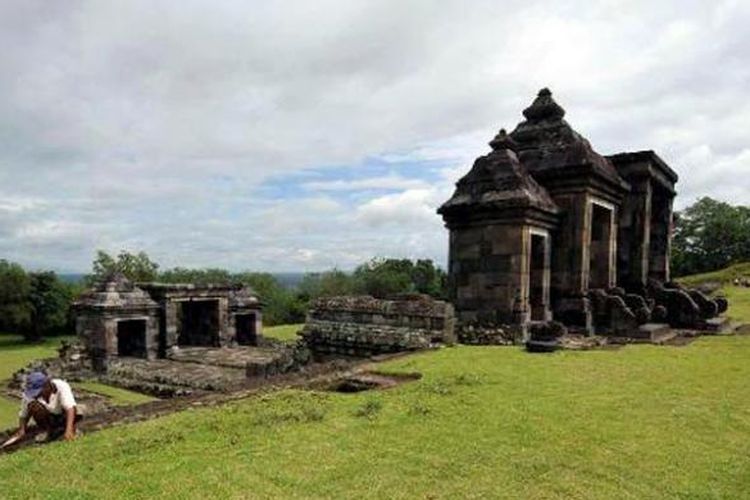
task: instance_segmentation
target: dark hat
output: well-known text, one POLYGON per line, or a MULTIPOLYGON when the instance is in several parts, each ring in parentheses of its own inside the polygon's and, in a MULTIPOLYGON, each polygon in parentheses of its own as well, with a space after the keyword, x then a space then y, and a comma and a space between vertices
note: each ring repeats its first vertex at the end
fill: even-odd
POLYGON ((27 376, 24 391, 24 396, 29 399, 36 399, 39 395, 48 379, 47 375, 39 371, 32 372, 27 376))

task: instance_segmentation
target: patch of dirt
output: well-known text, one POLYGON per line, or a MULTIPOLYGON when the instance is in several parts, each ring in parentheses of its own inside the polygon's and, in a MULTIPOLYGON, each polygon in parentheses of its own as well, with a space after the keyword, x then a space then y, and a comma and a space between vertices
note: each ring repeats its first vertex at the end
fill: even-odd
POLYGON ((659 345, 678 347, 682 347, 690 344, 695 341, 698 337, 698 335, 687 335, 679 334, 665 341, 659 345))
POLYGON ((419 373, 397 374, 385 374, 377 372, 362 372, 340 378, 331 382, 327 382, 324 384, 315 384, 311 385, 311 389, 343 393, 352 393, 361 392, 369 390, 380 390, 389 389, 401 384, 417 380, 423 376, 419 373))

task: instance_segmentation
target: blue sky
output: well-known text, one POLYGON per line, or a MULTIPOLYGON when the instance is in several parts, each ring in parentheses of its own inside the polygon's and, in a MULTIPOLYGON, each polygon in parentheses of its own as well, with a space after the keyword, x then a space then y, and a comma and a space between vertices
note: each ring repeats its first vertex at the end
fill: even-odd
POLYGON ((88 271, 95 249, 145 251, 164 267, 188 266, 277 271, 315 271, 335 267, 349 269, 375 256, 427 258, 445 262, 448 235, 435 211, 501 126, 512 130, 540 87, 549 87, 567 112, 566 119, 603 154, 653 148, 680 174, 678 209, 704 194, 735 203, 747 203, 750 193, 750 64, 750 3, 736 0, 698 1, 450 1, 330 0, 306 1, 128 2, 11 0, 0 3, 0 183, 0 256, 32 268, 50 268, 65 272, 88 271))

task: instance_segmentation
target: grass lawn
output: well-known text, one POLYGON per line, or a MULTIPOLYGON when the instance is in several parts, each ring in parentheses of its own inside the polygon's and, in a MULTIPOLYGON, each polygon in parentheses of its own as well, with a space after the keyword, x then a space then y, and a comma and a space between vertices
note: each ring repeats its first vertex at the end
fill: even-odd
POLYGON ((750 288, 729 286, 725 286, 721 291, 726 297, 731 305, 728 311, 728 316, 734 320, 750 323, 750 288))
POLYGON ((391 390, 350 395, 287 390, 213 409, 192 410, 153 420, 94 433, 72 444, 58 443, 0 458, 3 495, 10 498, 58 496, 84 498, 117 497, 272 497, 374 497, 647 498, 682 497, 740 498, 750 490, 750 336, 703 338, 686 347, 629 346, 619 350, 530 355, 518 348, 456 347, 405 358, 380 366, 391 372, 423 372, 423 379, 391 390))
MULTIPOLYGON (((56 337, 45 339, 41 344, 27 345, 20 336, 2 334, 0 338, 0 382, 11 377, 13 373, 35 359, 55 357, 61 341, 65 339, 69 340, 73 337, 56 337)), ((93 382, 85 382, 81 383, 73 383, 74 389, 78 387, 110 397, 114 404, 121 405, 133 404, 151 400, 154 398, 137 393, 93 382)), ((16 426, 18 419, 18 401, 8 399, 0 395, 0 429, 5 429, 16 426)))
POLYGON ((696 286, 705 283, 711 282, 723 284, 730 284, 736 278, 745 278, 750 277, 750 262, 739 263, 717 271, 677 278, 678 281, 688 286, 696 286))
POLYGON ((289 324, 291 325, 263 326, 263 336, 274 338, 285 341, 293 341, 297 339, 297 332, 303 328, 304 324, 289 324))
MULTIPOLYGON (((377 366, 389 372, 421 372, 423 379, 385 391, 348 394, 285 390, 211 409, 196 409, 88 435, 73 443, 57 443, 0 457, 0 490, 4 498, 198 497, 459 498, 749 498, 750 488, 750 336, 704 337, 685 347, 627 346, 621 349, 534 355, 513 347, 456 347, 415 355, 377 366)), ((733 317, 748 322, 749 289, 728 289, 733 317)))

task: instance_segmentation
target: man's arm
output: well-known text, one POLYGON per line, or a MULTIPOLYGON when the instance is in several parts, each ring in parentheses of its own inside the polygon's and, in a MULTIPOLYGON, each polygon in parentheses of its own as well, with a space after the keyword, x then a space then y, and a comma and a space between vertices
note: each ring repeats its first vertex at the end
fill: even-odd
POLYGON ((23 396, 21 404, 21 409, 19 413, 19 427, 15 435, 19 437, 23 437, 26 433, 28 423, 31 417, 28 408, 29 401, 23 396))
POLYGON ((28 423, 30 419, 30 418, 27 414, 27 416, 19 418, 19 427, 17 432, 15 433, 19 436, 21 436, 25 435, 28 423))
POLYGON ((70 408, 65 410, 66 423, 65 428, 64 438, 66 441, 75 439, 75 429, 76 407, 74 406, 70 408))

